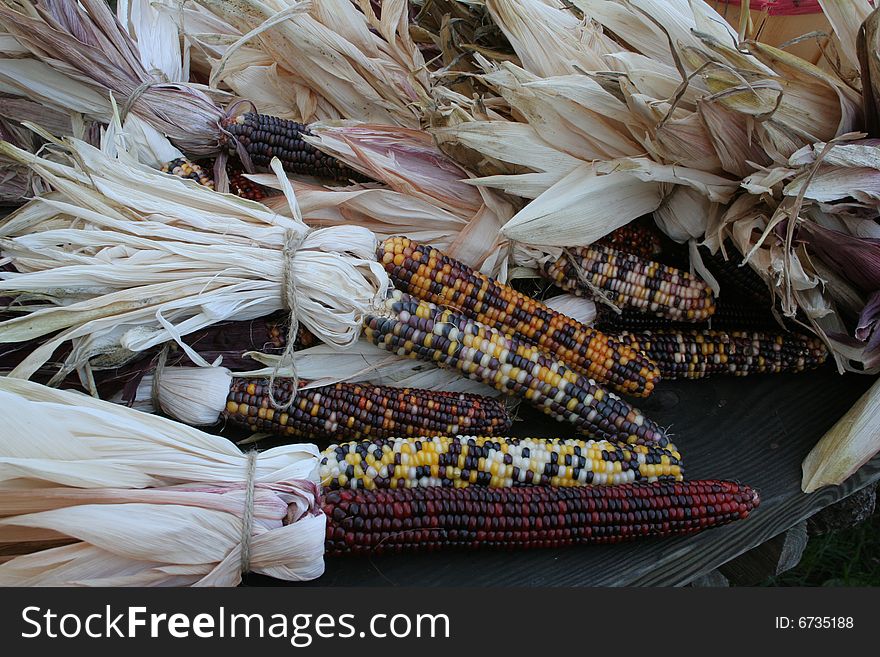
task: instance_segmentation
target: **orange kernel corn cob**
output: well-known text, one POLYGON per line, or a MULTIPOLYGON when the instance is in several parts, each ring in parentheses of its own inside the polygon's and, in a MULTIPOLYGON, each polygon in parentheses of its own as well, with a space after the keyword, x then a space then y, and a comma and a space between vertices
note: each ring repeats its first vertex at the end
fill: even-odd
POLYGON ((623 394, 646 396, 651 393, 660 374, 656 367, 647 357, 593 328, 586 326, 507 286, 430 247, 421 245, 404 237, 391 237, 379 246, 378 256, 396 287, 420 299, 449 307, 478 322, 536 345, 581 373, 623 394))

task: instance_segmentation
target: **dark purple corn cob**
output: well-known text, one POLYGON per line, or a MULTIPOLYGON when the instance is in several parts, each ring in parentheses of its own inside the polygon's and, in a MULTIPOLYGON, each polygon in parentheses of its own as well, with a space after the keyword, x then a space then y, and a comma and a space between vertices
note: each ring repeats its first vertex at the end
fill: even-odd
POLYGON ((236 152, 236 142, 245 150, 254 166, 261 169, 267 169, 273 157, 278 157, 286 172, 344 182, 351 180, 358 181, 367 180, 363 175, 342 163, 337 159, 324 153, 305 141, 303 137, 311 134, 308 126, 294 121, 268 115, 252 113, 246 113, 224 121, 223 128, 232 138, 227 138, 227 147, 232 154, 236 152))
POLYGON ((823 342, 815 336, 780 331, 766 332, 661 329, 661 330, 619 334, 621 341, 641 350, 657 362, 664 377, 671 379, 693 379, 722 374, 741 376, 770 373, 799 372, 820 367, 827 358, 828 352, 823 342))

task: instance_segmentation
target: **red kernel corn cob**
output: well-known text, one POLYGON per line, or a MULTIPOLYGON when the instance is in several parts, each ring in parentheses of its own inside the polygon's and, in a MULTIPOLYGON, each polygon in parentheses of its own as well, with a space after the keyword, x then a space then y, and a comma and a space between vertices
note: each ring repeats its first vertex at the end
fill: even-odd
POLYGON ((399 355, 437 363, 441 367, 454 368, 505 393, 524 398, 541 411, 561 421, 571 422, 580 431, 594 438, 666 447, 669 441, 664 431, 623 400, 535 346, 454 312, 396 291, 386 300, 382 313, 365 315, 364 336, 381 348, 399 355))
MULTIPOLYGON (((474 394, 441 392, 416 389, 344 383, 298 391, 291 407, 283 412, 273 407, 270 401, 268 380, 235 377, 232 382, 224 414, 226 421, 247 427, 253 431, 306 439, 327 439, 408 436, 428 436, 466 432, 476 432, 490 435, 507 431, 512 423, 503 402, 474 394)), ((274 394, 276 401, 282 404, 290 400, 291 379, 279 378, 275 382, 274 394)))
POLYGON ((246 178, 243 172, 239 170, 233 170, 229 172, 229 192, 241 198, 258 202, 261 202, 265 199, 276 194, 275 192, 246 178))
POLYGON ((698 322, 708 318, 715 312, 715 301, 711 288, 699 279, 686 272, 649 260, 643 259, 603 245, 595 244, 587 247, 575 247, 562 254, 558 259, 549 261, 543 265, 543 274, 561 288, 574 294, 592 296, 592 291, 581 279, 582 274, 593 288, 603 291, 618 308, 631 308, 653 313, 672 320, 698 322))
POLYGON ((715 374, 742 376, 767 373, 798 372, 819 367, 824 363, 828 355, 824 342, 813 336, 782 332, 750 332, 744 331, 682 330, 671 329, 620 334, 620 339, 648 354, 659 364, 664 377, 692 379, 702 378, 715 374))
POLYGON ((588 543, 615 543, 639 538, 689 534, 746 518, 759 504, 759 494, 750 487, 726 481, 691 481, 626 484, 619 486, 590 486, 563 488, 536 486, 492 489, 479 487, 455 488, 437 487, 390 490, 340 490, 326 493, 322 509, 328 519, 324 553, 331 556, 433 551, 439 549, 504 549, 555 548, 588 543))
POLYGON ((549 308, 542 303, 488 277, 430 247, 420 245, 404 237, 391 237, 379 246, 378 256, 396 287, 420 299, 449 307, 478 322, 536 345, 576 370, 621 393, 642 396, 649 395, 659 377, 656 366, 644 356, 595 329, 584 325, 549 308))
POLYGON ((606 441, 464 436, 437 436, 424 438, 397 438, 386 440, 355 441, 331 445, 322 451, 319 474, 324 488, 403 488, 433 486, 460 487, 470 485, 497 487, 524 485, 576 486, 581 485, 618 485, 637 481, 682 480, 683 474, 679 453, 642 445, 630 446, 606 441))

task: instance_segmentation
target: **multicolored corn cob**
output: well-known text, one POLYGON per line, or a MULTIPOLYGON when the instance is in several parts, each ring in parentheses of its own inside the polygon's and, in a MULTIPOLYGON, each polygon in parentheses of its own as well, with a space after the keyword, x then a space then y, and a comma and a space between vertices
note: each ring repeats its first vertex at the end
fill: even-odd
POLYGON ((440 549, 468 549, 485 548, 504 549, 553 548, 590 543, 613 543, 640 538, 687 534, 746 518, 759 505, 759 494, 750 487, 727 481, 691 481, 625 484, 620 486, 588 486, 564 488, 537 486, 492 489, 481 487, 451 488, 438 487, 389 490, 341 490, 328 492, 323 498, 323 510, 327 518, 325 554, 331 556, 433 551, 440 549))
POLYGON ((718 281, 722 294, 729 295, 755 302, 766 308, 772 303, 772 298, 766 282, 761 277, 749 264, 742 264, 742 257, 736 247, 729 241, 725 243, 725 248, 728 258, 719 250, 713 256, 706 247, 700 247, 701 257, 705 266, 718 281))
POLYGON ((181 178, 190 179, 210 189, 214 189, 214 181, 211 173, 210 173, 200 165, 185 158, 178 158, 164 164, 161 168, 161 172, 170 174, 181 178))
POLYGON ((657 230, 637 221, 618 228, 596 242, 596 243, 605 246, 645 259, 651 259, 661 253, 662 249, 660 237, 657 230))
MULTIPOLYGON (((491 435, 507 431, 513 423, 503 402, 479 395, 346 383, 341 383, 298 391, 291 407, 285 411, 275 409, 269 399, 269 380, 234 377, 223 416, 228 421, 248 428, 252 431, 305 439, 388 438, 399 436, 429 436, 473 432, 491 435)), ((292 384, 291 379, 279 378, 275 380, 274 399, 282 405, 290 399, 292 384)))
POLYGON ((656 367, 647 358, 597 330, 584 325, 505 285, 484 275, 428 246, 423 246, 404 237, 391 237, 379 246, 378 256, 396 287, 420 299, 452 308, 464 315, 485 325, 538 346, 577 371, 621 393, 642 396, 649 395, 659 377, 656 367))
MULTIPOLYGON (((232 167, 228 167, 229 185, 229 193, 245 199, 260 202, 269 197, 275 195, 273 191, 246 178, 242 170, 232 167)), ((163 165, 161 169, 162 173, 169 173, 179 177, 193 180, 211 189, 215 189, 215 181, 208 169, 183 158, 179 158, 163 165)))
POLYGON ((226 146, 232 154, 236 152, 236 142, 246 151, 254 166, 263 169, 268 168, 273 157, 278 157, 286 172, 346 182, 350 180, 361 181, 366 180, 363 175, 343 164, 335 158, 325 154, 310 144, 303 140, 302 136, 311 134, 308 126, 297 122, 263 114, 245 113, 224 121, 222 126, 229 136, 226 146))
MULTIPOLYGON (((741 330, 778 331, 780 326, 768 307, 740 301, 732 301, 726 297, 718 299, 715 312, 702 326, 716 330, 741 330)), ((677 322, 651 314, 628 309, 618 313, 604 305, 598 303, 597 310, 596 326, 612 334, 624 331, 636 332, 648 330, 659 330, 680 329, 686 331, 696 328, 692 322, 677 322)))
POLYGON ((364 336, 381 348, 399 355, 433 362, 442 367, 458 369, 470 378, 490 385, 503 392, 524 398, 538 409, 560 421, 570 422, 580 431, 594 438, 633 444, 644 444, 666 447, 670 441, 663 430, 615 394, 607 391, 594 381, 573 370, 536 346, 470 319, 448 308, 442 308, 395 290, 385 302, 382 310, 365 316, 364 336))
POLYGON ((231 170, 229 173, 229 192, 241 198, 258 202, 276 194, 271 190, 248 179, 242 170, 231 170))
POLYGON ((752 374, 798 372, 819 367, 824 363, 828 355, 824 343, 816 337, 794 333, 698 330, 685 331, 673 329, 620 334, 621 340, 646 353, 659 364, 664 377, 672 379, 695 379, 717 374, 744 376, 752 374))
POLYGON ((561 288, 574 294, 593 296, 592 288, 602 290, 617 307, 649 312, 672 320, 698 322, 708 318, 715 312, 715 300, 711 288, 701 280, 684 271, 598 244, 585 247, 572 247, 559 257, 544 264, 542 273, 561 288))
POLYGON ((682 480, 683 472, 679 453, 642 445, 628 446, 606 441, 462 436, 438 436, 425 438, 398 438, 387 440, 357 441, 331 445, 322 452, 320 475, 323 488, 363 488, 370 489, 436 486, 459 487, 470 485, 497 487, 524 485, 576 486, 581 485, 618 485, 637 481, 682 480))

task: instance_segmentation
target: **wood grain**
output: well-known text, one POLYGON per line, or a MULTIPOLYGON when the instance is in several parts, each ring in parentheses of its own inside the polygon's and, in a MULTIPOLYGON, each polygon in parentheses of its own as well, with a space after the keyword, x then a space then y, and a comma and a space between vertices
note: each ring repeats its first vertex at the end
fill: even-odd
MULTIPOLYGON (((835 423, 873 382, 869 377, 853 375, 841 376, 830 368, 807 374, 665 382, 649 400, 641 400, 641 409, 671 430, 685 460, 688 478, 735 478, 756 487, 762 495, 761 507, 748 520, 691 537, 653 540, 609 546, 582 546, 568 549, 511 553, 485 552, 441 553, 361 559, 328 559, 325 575, 312 584, 331 586, 577 586, 616 585, 684 585, 803 521, 814 513, 880 477, 880 456, 871 461, 844 485, 808 495, 800 493, 801 461, 818 438, 835 423)), ((558 424, 526 409, 515 427, 516 435, 551 436, 571 435, 564 425, 558 424)), ((279 584, 265 577, 248 577, 248 585, 279 584)))

